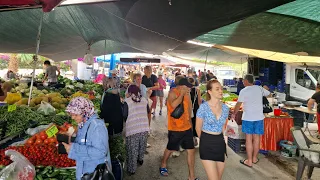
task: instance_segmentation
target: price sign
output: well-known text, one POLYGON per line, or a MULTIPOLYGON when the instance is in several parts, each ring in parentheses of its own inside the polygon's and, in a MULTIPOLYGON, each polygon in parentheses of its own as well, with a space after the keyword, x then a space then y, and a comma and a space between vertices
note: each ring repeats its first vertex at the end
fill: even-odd
POLYGON ((16 110, 16 108, 17 108, 15 104, 11 105, 9 105, 8 108, 8 112, 12 112, 16 110))
POLYGON ((48 134, 48 138, 51 138, 52 137, 59 132, 58 128, 54 125, 52 126, 48 129, 46 131, 47 136, 48 134))

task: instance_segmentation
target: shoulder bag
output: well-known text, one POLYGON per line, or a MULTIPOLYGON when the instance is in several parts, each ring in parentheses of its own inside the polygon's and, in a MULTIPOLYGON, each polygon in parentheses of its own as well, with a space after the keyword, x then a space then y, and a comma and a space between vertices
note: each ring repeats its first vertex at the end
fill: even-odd
POLYGON ((194 116, 194 108, 195 102, 198 98, 197 95, 198 97, 197 88, 195 88, 195 93, 194 100, 192 104, 191 118, 195 117, 194 116))
POLYGON ((182 115, 184 113, 184 109, 183 100, 182 101, 174 110, 171 114, 171 117, 176 118, 174 119, 179 119, 182 115))
MULTIPOLYGON (((84 174, 81 178, 81 180, 115 180, 115 178, 113 174, 108 165, 108 163, 103 163, 96 166, 94 173, 88 173, 84 174)), ((86 146, 87 138, 87 133, 89 128, 91 124, 91 122, 88 127, 87 131, 85 135, 85 144, 86 146)))
POLYGON ((261 89, 262 93, 263 107, 263 113, 269 113, 273 112, 273 110, 269 103, 268 99, 264 96, 264 93, 262 87, 261 89))

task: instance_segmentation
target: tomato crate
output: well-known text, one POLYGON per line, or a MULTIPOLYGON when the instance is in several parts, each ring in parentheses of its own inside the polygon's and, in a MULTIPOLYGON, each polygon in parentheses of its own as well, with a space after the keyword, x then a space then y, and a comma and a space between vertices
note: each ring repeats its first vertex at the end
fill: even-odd
POLYGON ((245 153, 246 151, 245 142, 247 141, 244 139, 235 139, 228 137, 228 145, 234 152, 239 153, 245 153))

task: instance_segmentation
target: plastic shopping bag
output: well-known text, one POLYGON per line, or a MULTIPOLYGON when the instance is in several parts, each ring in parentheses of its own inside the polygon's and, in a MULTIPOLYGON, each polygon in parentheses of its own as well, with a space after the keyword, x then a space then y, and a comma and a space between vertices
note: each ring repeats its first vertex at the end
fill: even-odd
POLYGON ((33 136, 34 135, 42 131, 47 129, 48 128, 54 124, 52 123, 48 124, 50 125, 41 125, 34 128, 28 128, 26 132, 26 134, 33 136))
POLYGON ((55 108, 49 103, 44 101, 42 101, 40 106, 37 111, 42 112, 46 115, 50 114, 51 113, 55 112, 55 108))
POLYGON ((226 135, 231 138, 235 139, 239 139, 239 129, 238 125, 236 121, 232 119, 233 120, 228 120, 228 122, 226 130, 226 135))
POLYGON ((13 162, 9 165, 4 168, 0 173, 0 180, 32 180, 35 178, 36 174, 35 168, 23 155, 16 151, 12 150, 6 150, 5 153, 5 155, 10 157, 10 158, 13 162))

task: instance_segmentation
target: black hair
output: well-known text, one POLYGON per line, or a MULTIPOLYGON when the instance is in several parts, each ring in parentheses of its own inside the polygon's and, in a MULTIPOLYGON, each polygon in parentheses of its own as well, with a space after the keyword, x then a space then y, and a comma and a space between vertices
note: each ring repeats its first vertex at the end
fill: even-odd
POLYGON ((44 65, 51 65, 51 64, 49 60, 45 60, 47 61, 44 61, 44 65))

